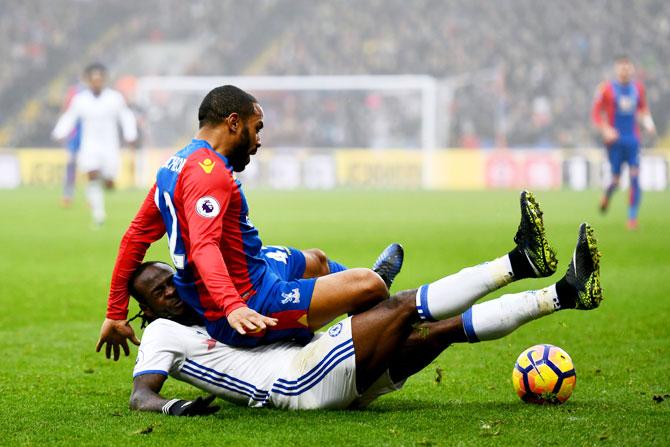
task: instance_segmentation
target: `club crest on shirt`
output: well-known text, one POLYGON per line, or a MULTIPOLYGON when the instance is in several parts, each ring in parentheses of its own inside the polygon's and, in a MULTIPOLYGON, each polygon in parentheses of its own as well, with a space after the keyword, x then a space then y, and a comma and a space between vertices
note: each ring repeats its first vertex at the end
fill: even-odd
POLYGON ((203 217, 208 218, 213 218, 217 216, 220 212, 220 206, 217 200, 210 196, 204 196, 197 200, 195 208, 197 213, 203 217))
POLYGON ((211 159, 207 158, 197 164, 199 164, 199 165, 203 170, 206 174, 210 174, 215 166, 216 163, 211 160, 211 159))
POLYGON ((298 288, 294 288, 288 293, 282 293, 281 295, 283 298, 281 302, 283 304, 291 303, 295 304, 300 303, 300 292, 298 288))

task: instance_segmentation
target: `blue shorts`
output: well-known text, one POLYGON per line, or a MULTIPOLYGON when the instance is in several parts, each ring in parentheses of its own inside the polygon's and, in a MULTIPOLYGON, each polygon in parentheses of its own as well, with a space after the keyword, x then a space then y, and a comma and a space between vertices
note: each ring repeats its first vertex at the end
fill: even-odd
POLYGON ((620 175, 623 163, 627 163, 629 167, 639 167, 640 161, 640 149, 639 140, 636 138, 631 138, 621 137, 609 146, 608 147, 608 156, 612 174, 617 176, 620 175))
POLYGON ((270 329, 245 335, 241 335, 229 326, 227 319, 223 318, 219 320, 206 322, 207 330, 212 337, 231 346, 251 347, 281 341, 293 340, 301 344, 306 344, 313 338, 313 334, 308 327, 307 316, 317 278, 301 279, 305 269, 305 257, 299 250, 291 248, 271 246, 262 248, 261 254, 268 262, 270 267, 255 294, 247 302, 247 306, 263 315, 278 319, 278 325, 270 329))
POLYGON ((261 248, 261 256, 267 261, 271 268, 282 280, 289 281, 302 278, 306 268, 306 262, 304 254, 296 248, 280 246, 265 246, 261 248))

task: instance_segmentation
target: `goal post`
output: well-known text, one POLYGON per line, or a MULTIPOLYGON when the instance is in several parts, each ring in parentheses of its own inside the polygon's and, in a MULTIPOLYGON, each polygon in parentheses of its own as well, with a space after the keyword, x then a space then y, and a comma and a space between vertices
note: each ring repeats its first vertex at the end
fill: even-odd
MULTIPOLYGON (((437 146, 438 131, 437 127, 438 111, 438 91, 440 82, 436 78, 426 75, 334 75, 332 76, 150 76, 138 78, 136 86, 136 99, 139 105, 147 110, 153 102, 152 95, 168 92, 180 95, 198 95, 199 99, 208 91, 218 86, 230 84, 253 93, 262 92, 326 92, 330 91, 353 92, 419 92, 419 138, 413 148, 424 151, 424 165, 422 169, 422 185, 428 188, 431 183, 430 159, 437 146)), ((138 164, 142 164, 142 155, 140 154, 138 164)), ((143 181, 138 178, 138 184, 143 181)))

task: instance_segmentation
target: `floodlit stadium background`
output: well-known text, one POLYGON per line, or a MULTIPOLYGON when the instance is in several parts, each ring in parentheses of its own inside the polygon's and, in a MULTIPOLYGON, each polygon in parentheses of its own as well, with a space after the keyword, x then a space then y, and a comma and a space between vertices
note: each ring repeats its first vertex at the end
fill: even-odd
POLYGON ((119 187, 149 185, 159 164, 194 135, 197 105, 207 90, 230 76, 241 86, 248 85, 265 107, 264 147, 243 177, 249 187, 328 189, 337 187, 454 189, 517 188, 523 185, 536 190, 599 188, 608 178, 601 148, 589 120, 590 105, 597 82, 611 75, 613 57, 624 52, 632 57, 648 89, 648 98, 660 137, 646 143, 642 164, 642 188, 649 190, 667 189, 670 139, 670 78, 666 70, 670 59, 670 3, 660 0, 640 2, 536 2, 529 0, 491 3, 474 1, 355 1, 263 0, 248 2, 214 1, 57 1, 2 2, 0 18, 0 187, 13 188, 23 185, 60 185, 67 153, 48 138, 69 88, 77 83, 83 66, 97 60, 110 67, 111 85, 122 91, 136 112, 142 127, 141 149, 125 153, 119 187))

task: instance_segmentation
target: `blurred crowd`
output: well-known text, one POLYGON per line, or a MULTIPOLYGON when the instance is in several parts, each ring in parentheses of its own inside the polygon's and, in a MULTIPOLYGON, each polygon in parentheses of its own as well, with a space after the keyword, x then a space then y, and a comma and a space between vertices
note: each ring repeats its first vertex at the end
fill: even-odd
MULTIPOLYGON (((589 121, 590 102, 598 82, 611 75, 613 57, 625 52, 637 63, 639 76, 646 82, 649 100, 661 134, 667 130, 670 117, 670 77, 665 69, 670 56, 670 2, 655 0, 640 2, 612 2, 604 0, 573 2, 535 2, 531 0, 474 1, 468 0, 357 0, 322 1, 302 0, 258 0, 240 8, 239 3, 227 0, 167 1, 57 0, 29 2, 3 2, 0 6, 0 53, 7 62, 0 65, 0 97, 4 110, 9 97, 32 100, 36 91, 26 88, 28 74, 41 73, 40 86, 59 74, 62 66, 84 66, 93 58, 107 63, 116 77, 173 73, 174 66, 153 67, 148 73, 121 63, 135 44, 189 41, 196 58, 179 69, 183 75, 321 75, 344 74, 427 74, 442 80, 452 94, 439 99, 441 145, 473 147, 578 147, 596 143, 589 121), (105 30, 116 30, 102 45, 94 45, 105 30)), ((369 92, 259 93, 270 117, 266 141, 273 146, 417 147, 420 143, 420 111, 416 90, 393 93, 369 92)), ((162 100, 143 105, 149 128, 162 122, 167 132, 154 129, 148 144, 170 145, 184 138, 194 125, 195 98, 163 96, 162 100)), ((37 129, 14 140, 15 144, 50 144, 37 129)), ((57 104, 47 103, 44 112, 49 119, 58 113, 57 104)), ((0 115, 0 126, 8 118, 0 115)))

